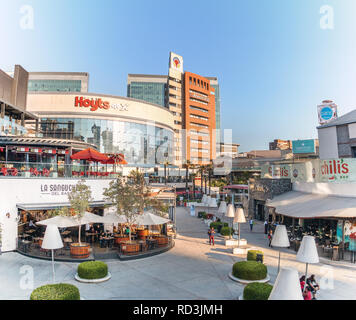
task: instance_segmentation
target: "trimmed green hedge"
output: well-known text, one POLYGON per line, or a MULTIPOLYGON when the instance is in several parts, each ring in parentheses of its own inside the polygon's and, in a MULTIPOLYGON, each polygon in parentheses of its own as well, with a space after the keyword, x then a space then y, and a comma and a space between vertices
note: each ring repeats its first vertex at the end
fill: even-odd
POLYGON ((241 261, 234 264, 232 269, 232 273, 234 277, 241 279, 248 280, 261 280, 266 278, 267 276, 267 266, 259 262, 253 261, 241 261))
POLYGON ((229 227, 225 226, 220 229, 220 234, 224 236, 228 236, 233 234, 233 229, 229 227))
POLYGON ((80 294, 79 290, 76 286, 69 284, 61 283, 59 284, 55 284, 45 285, 37 288, 31 293, 30 300, 80 300, 80 294))
POLYGON ((108 273, 108 268, 107 264, 101 261, 88 261, 80 264, 79 265, 77 271, 80 278, 85 279, 100 279, 106 277, 108 273))
POLYGON ((247 253, 247 260, 250 261, 256 261, 257 255, 257 254, 261 254, 263 258, 263 254, 264 255, 262 251, 258 250, 249 250, 247 253))
POLYGON ((220 232, 220 230, 222 226, 222 222, 211 222, 209 227, 212 228, 213 228, 218 232, 220 232))
POLYGON ((246 300, 268 300, 268 299, 273 288, 273 286, 269 284, 265 283, 260 283, 254 282, 256 283, 251 283, 245 286, 243 293, 243 299, 246 300))

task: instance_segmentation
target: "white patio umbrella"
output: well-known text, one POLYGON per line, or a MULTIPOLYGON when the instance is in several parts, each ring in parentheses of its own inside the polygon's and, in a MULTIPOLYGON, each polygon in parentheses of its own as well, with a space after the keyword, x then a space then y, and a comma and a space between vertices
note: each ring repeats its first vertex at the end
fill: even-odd
POLYGON ((56 216, 36 223, 36 224, 41 225, 49 225, 51 224, 56 226, 60 228, 71 227, 73 227, 85 224, 92 223, 105 223, 103 217, 100 216, 86 211, 82 218, 80 219, 74 217, 60 216, 56 216))
MULTIPOLYGON (((271 242, 271 246, 274 247, 287 247, 287 249, 290 245, 289 239, 288 237, 287 230, 285 225, 277 225, 271 242)), ((278 269, 278 273, 280 269, 280 255, 281 253, 279 249, 278 269)))
POLYGON ((127 221, 126 217, 122 215, 118 215, 114 213, 110 213, 102 217, 103 223, 110 224, 120 224, 127 223, 127 221))
POLYGON ((63 243, 59 232, 58 227, 52 224, 49 224, 46 228, 46 229, 43 241, 41 246, 44 250, 45 249, 51 250, 52 258, 52 267, 53 279, 53 283, 55 283, 55 279, 54 258, 54 254, 53 249, 58 249, 63 247, 63 243))
POLYGON ((275 282, 272 290, 268 300, 303 300, 302 292, 301 292, 299 279, 297 270, 290 268, 282 268, 279 273, 275 282))
POLYGON ((73 227, 73 220, 71 217, 61 216, 55 216, 55 217, 44 220, 35 223, 38 225, 42 225, 46 226, 51 224, 56 226, 59 228, 73 227))
POLYGON ((148 211, 146 212, 137 216, 134 223, 138 225, 148 225, 146 226, 153 225, 160 225, 168 223, 170 220, 156 215, 148 211))

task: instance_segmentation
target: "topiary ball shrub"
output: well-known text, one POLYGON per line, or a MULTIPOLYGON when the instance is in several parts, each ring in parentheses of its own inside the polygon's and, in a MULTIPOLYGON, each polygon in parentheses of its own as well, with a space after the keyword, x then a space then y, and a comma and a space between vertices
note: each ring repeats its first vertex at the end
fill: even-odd
POLYGON ((206 216, 206 212, 202 211, 201 211, 199 212, 198 213, 198 218, 204 218, 206 216))
POLYGON ((245 280, 261 280, 266 278, 267 276, 267 269, 266 265, 262 264, 262 263, 254 261, 242 261, 235 263, 232 268, 232 273, 234 277, 245 280))
POLYGON ((80 264, 79 265, 77 271, 79 277, 83 279, 100 279, 106 277, 108 273, 108 268, 107 264, 101 261, 88 261, 80 264))
POLYGON ((268 299, 273 288, 273 286, 269 284, 265 283, 259 283, 255 282, 249 284, 245 286, 243 293, 243 299, 246 300, 268 300, 268 299))
POLYGON ((247 260, 250 261, 256 261, 257 255, 258 254, 262 255, 262 259, 263 257, 263 252, 259 250, 249 250, 247 253, 247 260))
POLYGON ((233 229, 229 227, 222 227, 220 230, 220 234, 224 236, 229 236, 233 234, 233 229))
POLYGON ((61 283, 59 284, 55 284, 45 285, 37 288, 31 293, 30 300, 80 300, 80 294, 79 290, 76 286, 69 284, 61 283))

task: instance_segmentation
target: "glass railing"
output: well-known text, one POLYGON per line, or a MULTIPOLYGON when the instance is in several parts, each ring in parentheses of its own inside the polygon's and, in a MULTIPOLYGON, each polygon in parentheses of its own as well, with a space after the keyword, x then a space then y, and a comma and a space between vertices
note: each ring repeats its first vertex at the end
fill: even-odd
POLYGON ((0 134, 3 135, 12 135, 21 136, 26 134, 27 133, 27 129, 26 128, 22 126, 14 120, 10 120, 8 116, 6 116, 3 118, 0 117, 0 134))
POLYGON ((96 165, 66 164, 61 164, 37 162, 30 162, 0 161, 0 178, 91 178, 95 179, 100 178, 115 178, 121 173, 120 168, 117 168, 115 172, 112 166, 108 166, 100 164, 96 165))

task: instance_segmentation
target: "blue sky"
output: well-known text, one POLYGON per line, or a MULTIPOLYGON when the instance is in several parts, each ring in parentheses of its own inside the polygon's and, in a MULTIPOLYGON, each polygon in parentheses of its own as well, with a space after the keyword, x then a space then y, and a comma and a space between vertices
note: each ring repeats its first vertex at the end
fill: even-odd
POLYGON ((339 105, 339 116, 356 108, 355 80, 356 76, 356 2, 352 0, 253 0, 191 1, 132 0, 128 1, 40 0, 0 0, 0 34, 2 46, 0 52, 0 70, 12 70, 14 64, 20 64, 29 71, 84 71, 90 73, 90 92, 126 95, 127 73, 167 74, 169 50, 184 56, 184 70, 208 76, 217 76, 220 82, 221 100, 221 122, 223 128, 233 129, 233 141, 241 145, 240 151, 268 148, 268 142, 276 138, 287 139, 317 138, 317 106, 323 99, 332 99, 339 105), (34 10, 34 30, 24 30, 20 28, 20 8, 24 5, 31 5, 34 10), (334 11, 334 30, 324 30, 320 28, 320 9, 321 5, 330 5, 334 11))

